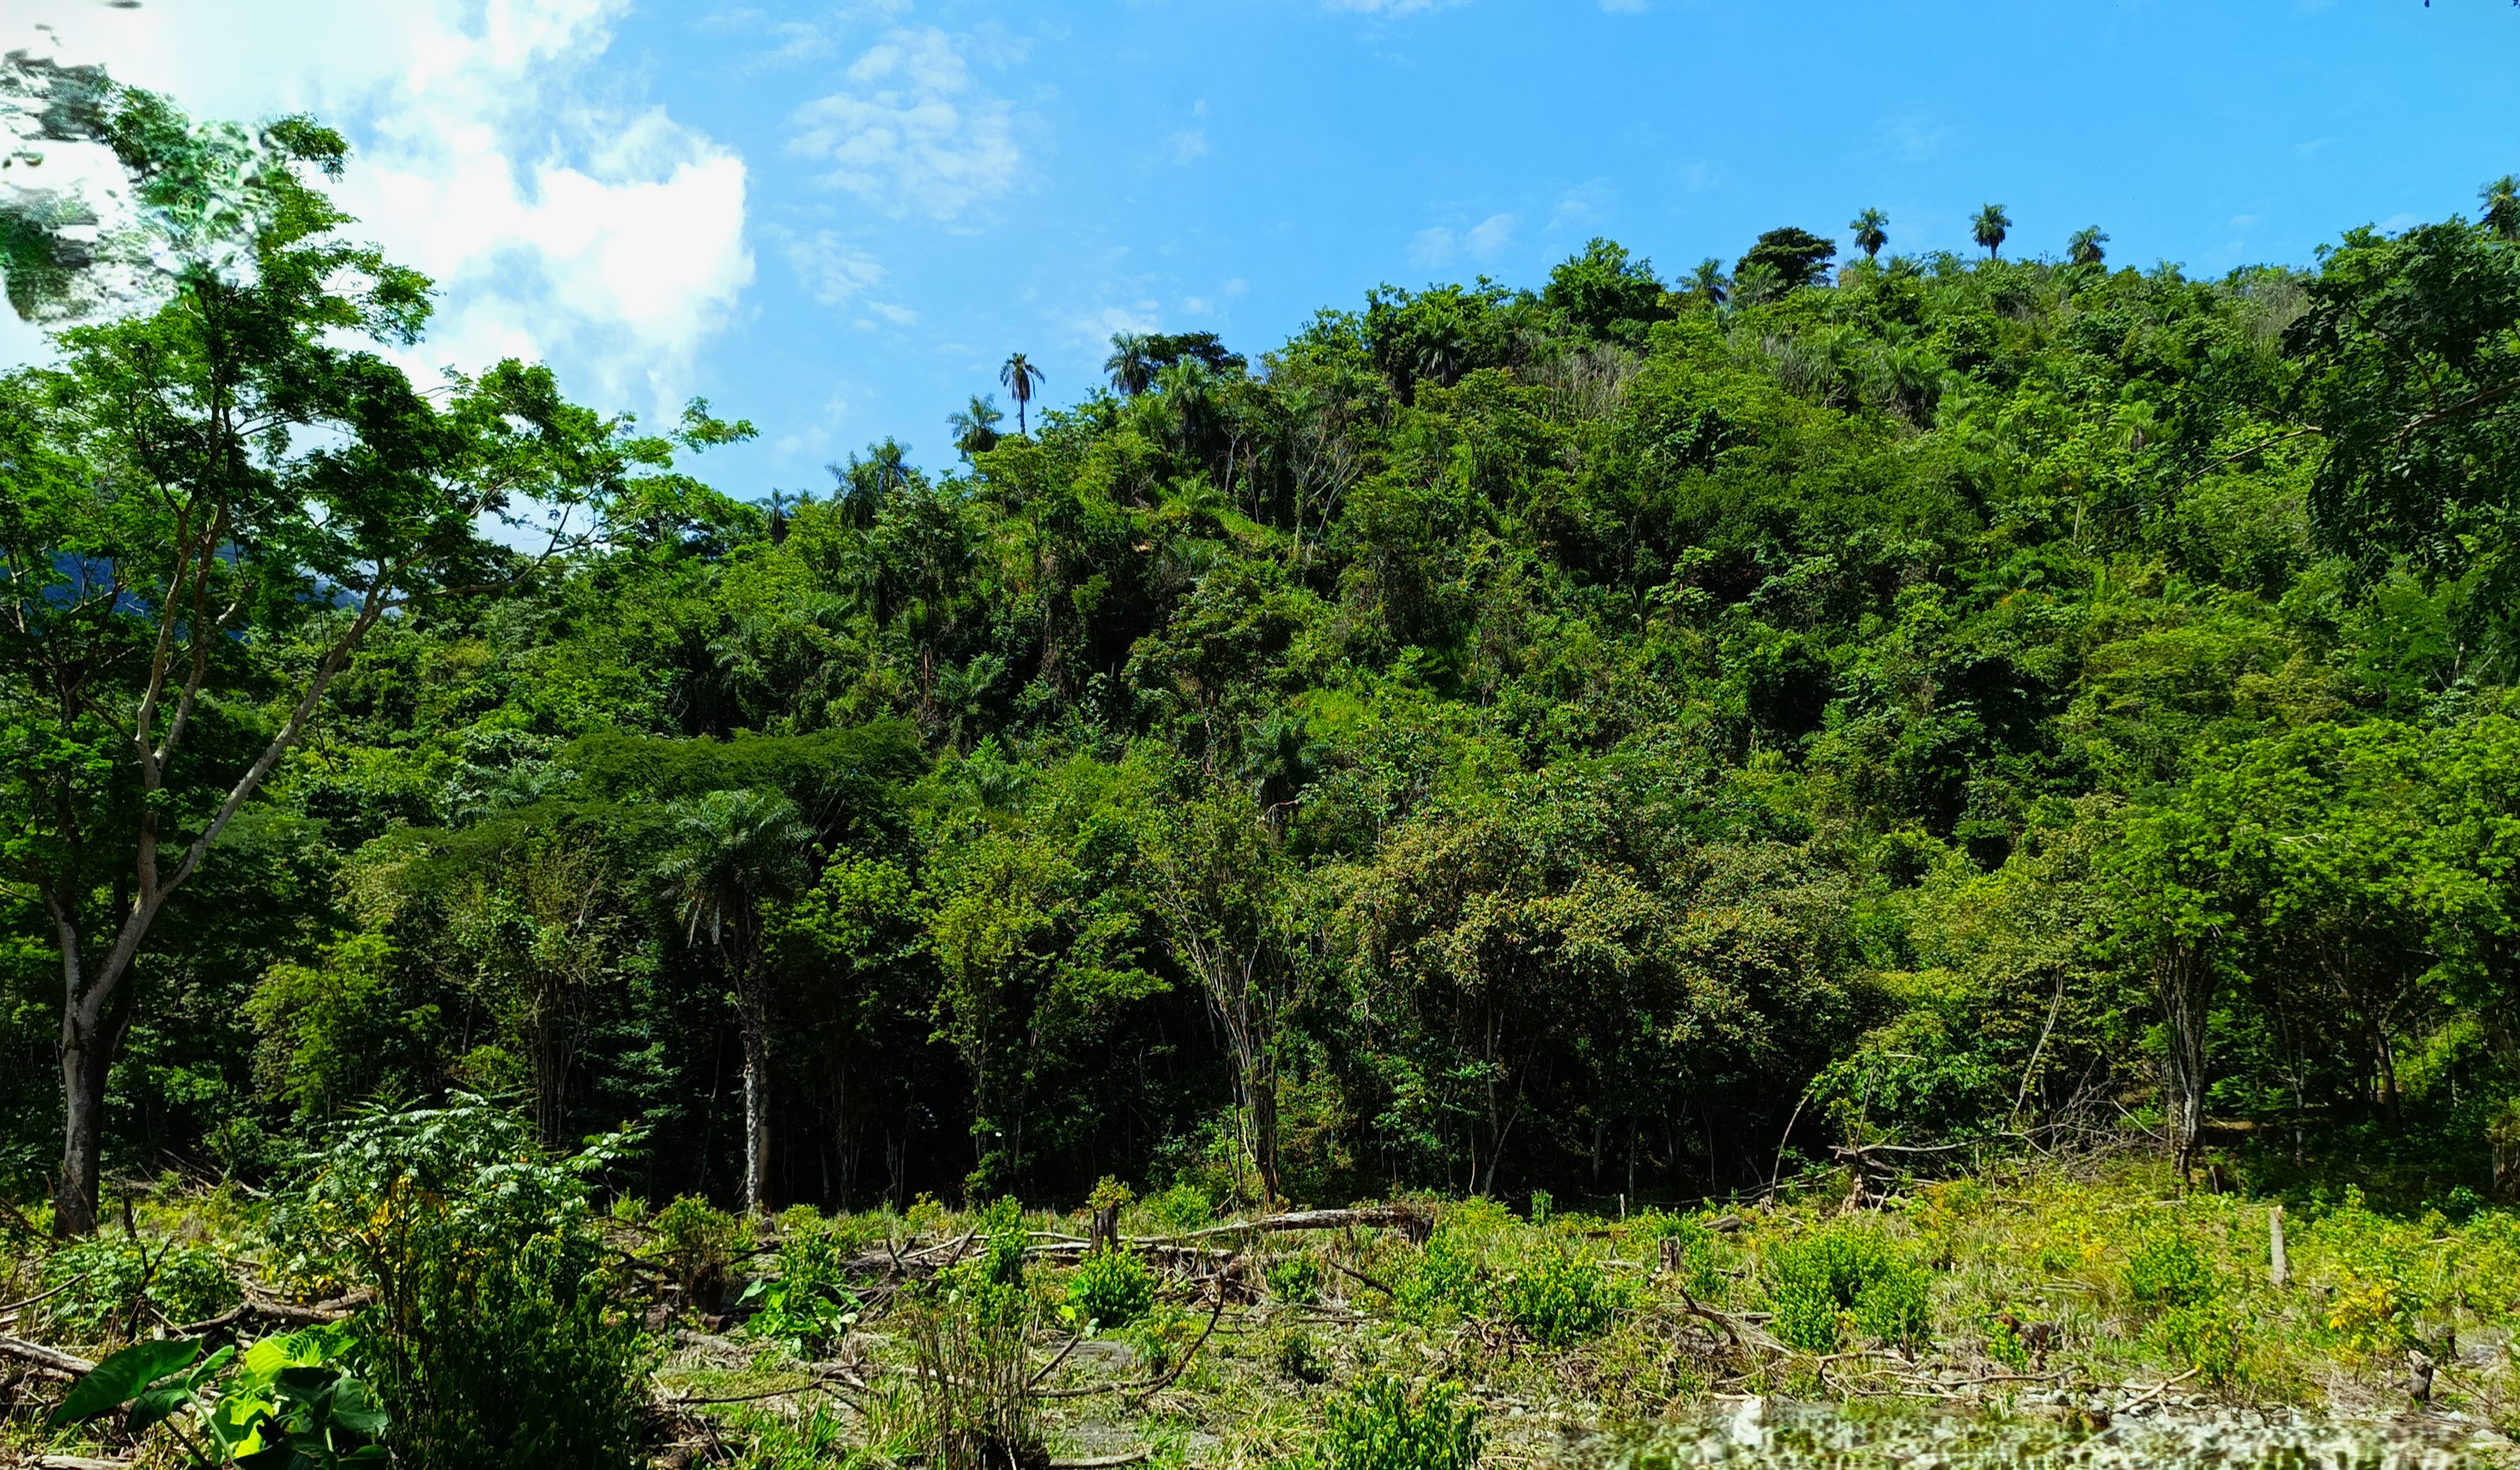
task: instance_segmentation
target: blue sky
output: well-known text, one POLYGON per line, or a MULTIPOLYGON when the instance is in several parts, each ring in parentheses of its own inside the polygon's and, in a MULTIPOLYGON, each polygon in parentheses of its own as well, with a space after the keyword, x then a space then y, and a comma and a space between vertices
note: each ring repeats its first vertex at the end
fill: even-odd
MULTIPOLYGON (((760 441, 705 460, 703 473, 741 496, 825 485, 821 465, 891 432, 932 467, 952 460, 943 420, 1019 348, 1047 369, 1051 402, 1087 392, 1115 329, 1213 330, 1254 353, 1374 286, 1488 276, 1527 286, 1596 234, 1619 240, 1672 276, 1783 223, 1835 235, 1867 204, 1888 211, 1893 250, 1969 249, 1967 216, 1996 200, 2013 217, 2011 253, 2054 252, 2084 224, 2108 230, 2112 260, 2212 273, 2258 261, 2305 263, 2343 228, 2470 212, 2481 182, 2520 168, 2520 10, 2502 0, 1797 6, 1677 0, 1175 0, 1015 7, 951 3, 728 6, 557 0, 339 5, 297 0, 148 0, 140 9, 17 0, 0 35, 168 89, 202 111, 251 115, 309 106, 343 123, 363 151, 342 193, 388 247, 446 284, 442 326, 411 365, 477 367, 508 351, 549 357, 579 398, 647 415, 696 392, 761 426, 760 441)), ((22 330, 0 352, 40 351, 22 330)))

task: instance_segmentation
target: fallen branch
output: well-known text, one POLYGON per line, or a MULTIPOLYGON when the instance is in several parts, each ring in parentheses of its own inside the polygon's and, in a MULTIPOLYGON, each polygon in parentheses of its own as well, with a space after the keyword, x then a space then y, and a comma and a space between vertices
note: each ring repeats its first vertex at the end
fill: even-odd
POLYGON ((1054 1358, 1027 1380, 1027 1388, 1035 1387, 1042 1383, 1068 1358, 1083 1339, 1082 1335, 1072 1335, 1054 1358))
POLYGON ((43 1233, 13 1203, 0 1198, 0 1217, 28 1238, 43 1239, 43 1233))
POLYGON ((1397 1295, 1391 1286, 1364 1272, 1333 1260, 1328 1263, 1333 1269, 1389 1297, 1397 1295))
POLYGON ((1184 1372, 1216 1330, 1226 1304, 1220 1291, 1209 1322, 1201 1335, 1164 1374, 1129 1383, 1060 1389, 1029 1389, 1030 1397, 1043 1400, 1083 1398, 1105 1394, 1143 1395, 1148 1396, 1167 1387, 1184 1372))
POLYGON ((1054 1459, 1048 1462, 1052 1470, 1110 1470, 1115 1467, 1133 1464, 1148 1459, 1151 1452, 1150 1448, 1141 1448, 1134 1450, 1104 1456, 1071 1459, 1054 1459))
POLYGON ((807 1393, 823 1386, 820 1380, 810 1380, 802 1384, 742 1395, 721 1396, 679 1396, 662 1401, 663 1406, 673 1408, 751 1403, 807 1393))
POLYGON ((1247 1232, 1273 1233, 1339 1229, 1357 1226, 1397 1227, 1418 1236, 1432 1228, 1431 1212, 1403 1204, 1349 1209, 1301 1211, 1201 1228, 1174 1238, 1186 1240, 1247 1232))
POLYGON ((17 1359, 35 1366, 38 1370, 67 1377, 78 1377, 92 1371, 97 1364, 92 1361, 41 1344, 0 1333, 0 1355, 17 1359))
POLYGON ((2192 1367, 2185 1372, 2154 1385, 2139 1396, 2115 1411, 2121 1415, 2131 1413, 2167 1390, 2195 1376, 2201 1371, 2201 1367, 2192 1367))
POLYGON ((1690 1314, 1711 1322, 1720 1327, 1734 1347, 1740 1347, 1742 1339, 1730 1314, 1700 1304, 1683 1286, 1680 1290, 1684 1310, 1690 1314))
POLYGON ((245 1296, 239 1305, 214 1317, 171 1327, 174 1336, 197 1336, 223 1329, 248 1317, 294 1325, 320 1325, 343 1320, 373 1301, 373 1293, 363 1286, 324 1302, 308 1305, 284 1302, 263 1294, 250 1283, 245 1283, 245 1296))
POLYGON ((31 1296, 0 1307, 0 1315, 13 1314, 25 1308, 50 1298, 85 1281, 88 1277, 88 1272, 80 1272, 60 1284, 31 1296))

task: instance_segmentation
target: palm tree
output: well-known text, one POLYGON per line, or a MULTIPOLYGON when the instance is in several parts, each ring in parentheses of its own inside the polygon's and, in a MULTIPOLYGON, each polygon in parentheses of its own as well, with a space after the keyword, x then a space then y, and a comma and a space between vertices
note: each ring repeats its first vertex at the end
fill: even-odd
POLYGON ((1154 380, 1163 389, 1163 400, 1172 410, 1180 450, 1186 457, 1198 458, 1216 412, 1216 395, 1222 377, 1200 359, 1192 356, 1159 371, 1154 380))
POLYGON ((1102 365, 1115 389, 1132 397, 1142 394, 1151 386, 1158 365, 1155 358, 1152 339, 1145 333, 1124 332, 1114 334, 1110 339, 1112 350, 1102 365))
POLYGON ((1708 256, 1696 266, 1689 279, 1690 289, 1710 305, 1721 306, 1728 297, 1728 285, 1720 259, 1708 256))
POLYGON ((995 426, 1003 420, 1003 413, 995 407, 993 395, 974 394, 966 410, 949 415, 948 422, 958 452, 966 459, 993 448, 1000 437, 995 426))
POLYGON ((2011 222, 2001 204, 1989 203, 1983 206, 1973 220, 1973 235, 1976 243, 1988 249, 1991 259, 1997 258, 2011 222))
POLYGON ((1886 227, 1889 217, 1879 208, 1867 207, 1849 224, 1854 240, 1868 260, 1874 259, 1887 243, 1886 227))
POLYGON ((814 835, 788 797, 767 790, 720 790, 682 805, 675 824, 680 841, 665 857, 659 869, 679 913, 687 922, 687 942, 697 944, 703 929, 733 980, 742 1050, 745 1128, 744 1197, 746 1213, 758 1215, 766 1206, 769 1161, 769 1047, 768 983, 763 943, 768 907, 799 894, 813 877, 806 851, 814 835))
POLYGON ((2492 233, 2505 241, 2520 241, 2520 176, 2506 175, 2485 187, 2480 193, 2485 206, 2483 222, 2492 233))
POLYGON ((1028 435, 1027 408, 1036 386, 1046 376, 1028 361, 1024 353, 1018 351, 1011 354, 1001 371, 1001 383, 1008 387, 1017 409, 1019 434, 1028 435))
POLYGON ((2070 263, 2078 265, 2099 265, 2104 259, 2104 245, 2110 237, 2095 225, 2075 232, 2068 241, 2070 263))
POLYGON ((1417 376, 1448 388, 1456 384, 1465 370, 1474 346, 1467 323, 1459 311, 1439 305, 1430 311, 1418 332, 1415 367, 1417 376))

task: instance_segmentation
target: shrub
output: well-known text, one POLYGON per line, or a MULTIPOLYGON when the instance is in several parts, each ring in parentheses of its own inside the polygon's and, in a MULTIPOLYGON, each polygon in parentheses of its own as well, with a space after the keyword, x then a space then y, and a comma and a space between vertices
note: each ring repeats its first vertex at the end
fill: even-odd
POLYGON ((2226 1300, 2213 1298, 2170 1309, 2160 1319, 2154 1330, 2165 1351, 2178 1362, 2197 1371, 2209 1383, 2218 1385, 2232 1382, 2241 1376, 2245 1348, 2243 1323, 2236 1311, 2226 1300))
POLYGON ((1422 1322, 1449 1311, 1466 1314, 1482 1305, 1492 1274, 1478 1256, 1457 1231, 1449 1227, 1436 1229, 1418 1258, 1394 1284, 1394 1305, 1402 1314, 1422 1322))
POLYGON ((367 1365, 393 1420, 388 1438, 397 1463, 426 1470, 535 1467, 546 1470, 618 1470, 633 1463, 637 1427, 645 1410, 648 1347, 636 1323, 609 1303, 590 1218, 584 1178, 618 1158, 617 1136, 571 1159, 553 1159, 537 1145, 528 1125, 477 1098, 459 1094, 444 1108, 361 1113, 319 1155, 309 1180, 274 1212, 275 1243, 283 1263, 299 1275, 362 1278, 374 1288, 377 1302, 357 1320, 367 1365))
POLYGON ((149 1324, 148 1308, 176 1323, 199 1321, 213 1316, 238 1301, 238 1289, 219 1254, 201 1245, 99 1236, 72 1243, 46 1259, 40 1273, 44 1288, 60 1290, 40 1305, 46 1332, 75 1341, 92 1342, 134 1335, 135 1326, 149 1324))
POLYGON ((729 1269, 737 1256, 750 1244, 743 1222, 696 1196, 681 1195, 656 1212, 652 1222, 656 1257, 681 1289, 685 1305, 698 1310, 716 1311, 724 1296, 729 1269))
POLYGON ((1179 1182, 1146 1200, 1146 1210, 1166 1233, 1180 1234, 1206 1225, 1213 1219, 1214 1205, 1209 1193, 1193 1183, 1179 1182))
POLYGON ((938 1470, 1002 1470, 1008 1466, 1048 1462, 1034 1417, 1025 1346, 1040 1314, 1027 1275, 1020 1214, 1009 1200, 983 1211, 981 1225, 992 1231, 988 1251, 937 1273, 908 1293, 908 1326, 930 1466, 938 1470))
POLYGON ((785 1343, 801 1356, 825 1352, 840 1341, 857 1319, 861 1302, 845 1283, 842 1270, 861 1243, 862 1228, 838 1222, 825 1222, 810 1210, 792 1210, 782 1215, 783 1232, 775 1276, 749 1283, 742 1301, 756 1308, 745 1328, 755 1336, 785 1343))
POLYGON ((1323 1277, 1320 1260, 1308 1252, 1292 1252, 1270 1259, 1265 1269, 1264 1276, 1271 1294, 1286 1303, 1309 1304, 1318 1300, 1323 1277))
POLYGON ((1313 1338, 1301 1329, 1288 1329, 1269 1339, 1267 1350, 1268 1360, 1280 1373, 1294 1381, 1317 1385, 1327 1380, 1328 1367, 1313 1338))
POLYGON ((1326 1432, 1315 1460, 1318 1470, 1466 1470, 1477 1463, 1482 1446, 1476 1405, 1464 1403, 1456 1387, 1436 1383, 1414 1395, 1400 1379, 1377 1375, 1328 1403, 1326 1432))
POLYGON ((1155 1300, 1156 1277, 1141 1257, 1127 1251, 1108 1249, 1091 1252, 1075 1270, 1067 1282, 1067 1299, 1083 1318, 1106 1330, 1127 1326, 1148 1312, 1155 1300))
POLYGON ((1821 1228, 1778 1247, 1769 1262, 1769 1288, 1775 1335, 1790 1346, 1814 1353, 1835 1352, 1847 1325, 1887 1344, 1912 1346, 1922 1343, 1930 1332, 1930 1275, 1921 1268, 1901 1260, 1878 1230, 1848 1225, 1821 1228))
POLYGON ((1552 1347, 1566 1347, 1606 1330, 1616 1310, 1626 1303, 1598 1265, 1556 1252, 1507 1278, 1501 1296, 1505 1314, 1539 1343, 1552 1347))
POLYGON ((2130 1300, 2150 1307, 2167 1309, 2196 1306, 2214 1299, 2221 1293, 2216 1272, 2194 1241, 2183 1233, 2161 1229, 2145 1236, 2132 1252, 2123 1275, 2123 1285, 2130 1300))
POLYGON ((2175 1227, 2156 1227, 2145 1233, 2131 1253, 2121 1280, 2128 1299, 2155 1313, 2151 1335, 2174 1361, 2197 1371, 2210 1384, 2229 1383, 2240 1375, 2244 1353, 2244 1324, 2228 1298, 2224 1277, 2194 1237, 2175 1227))

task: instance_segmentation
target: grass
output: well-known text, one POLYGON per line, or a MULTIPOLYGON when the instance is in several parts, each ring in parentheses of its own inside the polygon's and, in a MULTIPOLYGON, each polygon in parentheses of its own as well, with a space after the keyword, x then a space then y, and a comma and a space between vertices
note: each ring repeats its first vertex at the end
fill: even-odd
MULTIPOLYGON (((1881 1211, 1840 1216, 1834 1183, 1772 1204, 1607 1220, 1557 1209, 1537 1225, 1490 1201, 1425 1202, 1438 1224, 1422 1247, 1394 1229, 1201 1238, 1205 1258, 1151 1251, 1096 1263, 1060 1242, 1085 1234, 1085 1216, 997 1209, 989 1220, 932 1204, 829 1221, 791 1210, 730 1271, 792 1273, 785 1300, 849 1304, 826 1339, 686 1311, 673 1320, 656 1384, 694 1434, 759 1467, 917 1459, 923 1430, 918 1310, 867 1276, 872 1264, 924 1249, 939 1256, 974 1228, 1026 1232, 1039 1250, 1020 1273, 1035 1328, 1021 1379, 1037 1394, 1028 1422, 1057 1459, 1147 1451, 1150 1463, 1246 1468, 1349 1462, 1362 1435, 1461 1448, 1463 1436, 1408 1429, 1423 1398, 1359 1404, 1366 1386, 1455 1384, 1493 1464, 1561 1459, 1568 1436, 1611 1432, 1682 1465, 1693 1433, 1754 1399, 1816 1401, 1891 1416, 1882 1423, 2022 1424, 2052 1438, 2089 1434, 2109 1414, 2126 1423, 2297 1415, 2378 1422, 2414 1413, 2410 1362, 2435 1365, 2421 1420, 2449 1434, 2520 1428, 2513 1329, 2520 1326, 2520 1213, 2385 1215, 2353 1194, 2287 1213, 2290 1280, 2270 1281, 2269 1200, 2179 1192, 2164 1173, 2138 1164, 2092 1175, 2031 1169, 1917 1186, 1881 1211), (1095 1317, 1091 1339, 1059 1350, 1095 1317)), ((252 1209, 167 1189, 138 1210, 140 1236, 244 1262, 257 1250, 252 1209)), ((685 1207, 668 1233, 625 1215, 611 1226, 621 1247, 681 1297, 698 1238, 713 1268, 740 1240, 685 1207)), ((1176 1238, 1204 1223, 1189 1200, 1161 1195, 1123 1211, 1124 1236, 1176 1238)), ((61 1276, 60 1258, 22 1241, 1 1270, 15 1300, 61 1276)), ((22 1394, 7 1422, 7 1445, 36 1445, 37 1397, 22 1394)), ((111 1302, 82 1304, 77 1321, 129 1321, 111 1302)))

